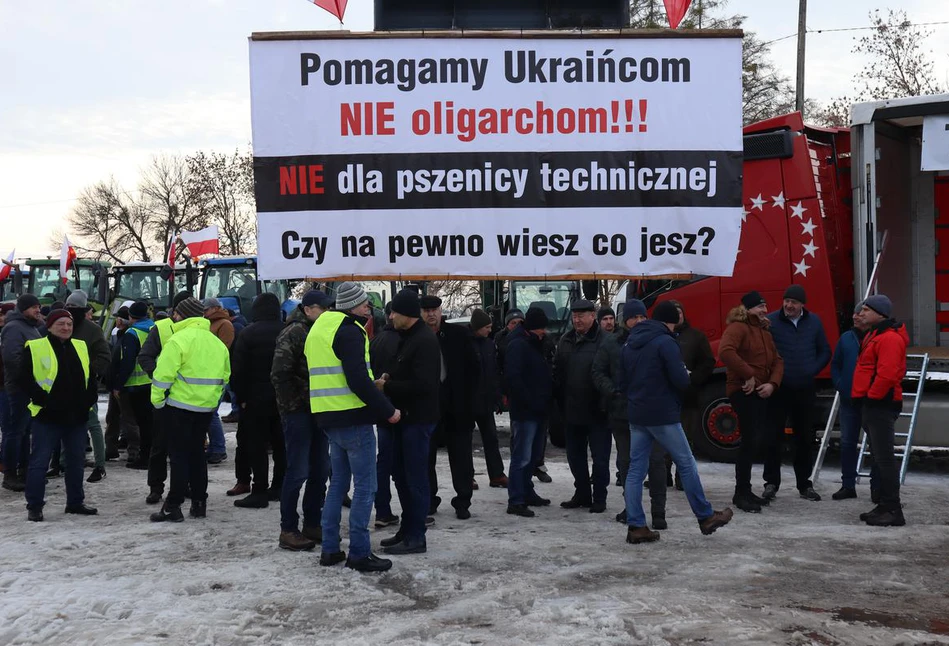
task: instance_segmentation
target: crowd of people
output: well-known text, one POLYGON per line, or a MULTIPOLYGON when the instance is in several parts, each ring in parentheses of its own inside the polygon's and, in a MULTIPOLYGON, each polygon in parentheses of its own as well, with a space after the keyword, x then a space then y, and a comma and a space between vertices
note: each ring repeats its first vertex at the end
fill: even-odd
MULTIPOLYGON (((551 481, 543 465, 552 412, 563 421, 573 494, 560 508, 605 513, 616 443, 616 482, 623 486, 625 509, 615 519, 627 526, 627 543, 655 542, 666 527, 666 496, 671 464, 703 534, 711 534, 734 518, 730 507, 716 511, 706 497, 684 426, 698 424, 698 391, 712 379, 717 360, 704 333, 689 326, 682 304, 662 300, 649 313, 643 301, 627 300, 619 314, 582 298, 571 303, 572 328, 556 340, 548 337, 549 320, 541 307, 509 311, 499 331, 485 312, 475 309, 468 325, 447 323, 438 297, 403 288, 386 307, 385 327, 374 326, 368 295, 358 283, 345 282, 331 296, 311 289, 284 323, 278 297, 265 292, 254 300, 249 325, 213 299, 197 300, 184 291, 152 319, 146 303, 130 302, 115 313, 116 329, 110 341, 95 322, 83 291, 45 309, 32 294, 0 306, 0 422, 4 489, 25 493, 29 521, 43 521, 46 479, 65 473, 66 514, 95 515, 98 510, 85 504, 83 483, 87 437, 93 448, 91 484, 106 478, 106 464, 125 445, 129 468, 147 471, 147 505, 162 505, 149 517, 152 522, 182 522, 186 499, 192 519, 207 516, 208 465, 226 460, 223 426, 217 410, 227 390, 238 426, 234 485, 227 493, 238 507, 259 508, 280 501, 279 547, 300 551, 320 548, 320 565, 343 564, 360 571, 385 571, 393 561, 374 555, 368 530, 374 508, 376 528, 396 528, 380 545, 387 556, 425 553, 426 534, 442 501, 435 467, 440 446, 446 449, 451 476, 451 507, 459 520, 470 519, 475 481, 473 431, 480 430, 489 486, 508 489, 507 514, 527 518, 552 502, 538 494, 533 480, 551 481), (511 452, 506 475, 494 415, 505 408, 511 413, 511 452), (99 422, 97 403, 100 382, 110 394, 105 433, 99 422), (349 553, 344 552, 339 531, 344 507, 349 507, 349 553), (641 493, 648 478, 652 523, 645 516, 641 493), (401 518, 392 512, 392 482, 400 502, 401 518)), ((855 308, 852 326, 831 353, 820 319, 806 308, 805 289, 792 284, 775 312, 756 291, 746 294, 729 314, 717 355, 726 372, 726 391, 739 420, 742 439, 736 462, 733 506, 753 514, 775 502, 781 485, 782 444, 788 420, 793 430, 795 486, 803 499, 821 501, 812 481, 816 379, 828 364, 841 398, 842 485, 834 500, 856 498, 857 436, 865 428, 872 447, 871 497, 876 506, 860 518, 870 525, 903 525, 898 466, 894 457, 894 425, 901 407, 907 336, 885 295, 873 295, 855 308), (764 457, 762 495, 752 491, 752 466, 764 457)))

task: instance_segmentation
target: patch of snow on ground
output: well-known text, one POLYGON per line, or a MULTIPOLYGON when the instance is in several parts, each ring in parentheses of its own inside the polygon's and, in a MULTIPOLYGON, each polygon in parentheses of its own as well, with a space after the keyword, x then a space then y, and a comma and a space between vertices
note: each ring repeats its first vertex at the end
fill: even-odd
MULTIPOLYGON (((949 511, 949 477, 910 472, 904 491, 907 528, 876 529, 859 522, 856 515, 870 508, 867 486, 859 488, 860 499, 835 502, 829 496, 838 487, 831 465, 817 487, 826 498, 818 504, 805 501, 786 485, 772 506, 759 515, 737 513, 732 523, 709 538, 701 535, 683 494, 670 489, 667 513, 670 528, 655 545, 626 545, 625 528, 612 519, 622 508, 621 488, 610 486, 607 514, 562 510, 557 504, 572 495, 572 480, 562 451, 549 446, 547 464, 554 483, 537 485, 538 493, 554 501, 530 520, 506 515, 506 490, 488 488, 481 452, 474 457, 479 484, 469 521, 455 520, 443 486, 444 502, 428 535, 428 554, 394 558, 392 571, 374 576, 318 565, 318 552, 294 553, 278 549, 279 508, 237 509, 223 493, 233 484, 234 426, 227 425, 229 461, 210 468, 208 519, 153 525, 147 517, 156 507, 145 505, 145 473, 111 461, 104 482, 85 485, 87 502, 101 510, 97 517, 64 516, 63 479, 52 479, 47 489, 46 522, 28 523, 22 495, 0 490, 0 644, 506 644, 622 645, 741 644, 949 644, 949 511)), ((699 470, 712 504, 719 509, 731 501, 733 466, 702 463, 699 470)), ((440 483, 450 483, 446 456, 439 454, 440 483)), ((372 542, 379 553, 378 541, 394 532, 374 529, 372 542)))

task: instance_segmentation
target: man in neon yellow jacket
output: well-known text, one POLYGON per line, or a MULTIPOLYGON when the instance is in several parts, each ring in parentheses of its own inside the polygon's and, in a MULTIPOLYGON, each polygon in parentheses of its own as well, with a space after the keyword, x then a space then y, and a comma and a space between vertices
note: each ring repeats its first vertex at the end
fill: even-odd
POLYGON ((189 515, 194 518, 205 518, 208 480, 204 443, 213 414, 217 409, 224 386, 230 375, 229 349, 210 331, 210 322, 203 317, 204 309, 200 302, 193 298, 187 298, 174 309, 182 320, 174 325, 174 333, 163 348, 152 376, 151 401, 155 409, 166 408, 167 443, 171 464, 171 479, 169 493, 161 510, 151 515, 152 522, 182 522, 183 516, 180 508, 190 484, 192 504, 189 515))

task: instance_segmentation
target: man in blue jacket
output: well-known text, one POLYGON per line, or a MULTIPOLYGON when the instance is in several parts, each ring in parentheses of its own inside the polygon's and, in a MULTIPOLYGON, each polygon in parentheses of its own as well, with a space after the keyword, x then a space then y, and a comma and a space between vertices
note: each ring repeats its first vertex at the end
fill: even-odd
POLYGON ((627 395, 630 424, 630 444, 631 460, 625 487, 625 498, 628 526, 627 543, 659 541, 660 533, 647 528, 642 502, 642 490, 653 442, 658 442, 668 451, 680 474, 688 501, 703 534, 708 535, 729 522, 734 514, 730 508, 715 512, 706 498, 694 458, 681 423, 681 408, 683 395, 690 385, 690 376, 673 332, 679 320, 678 308, 672 303, 664 300, 655 307, 651 320, 641 322, 632 329, 622 352, 620 383, 627 395))
POLYGON ((764 439, 765 457, 763 473, 765 485, 762 497, 769 502, 774 499, 781 483, 781 454, 785 425, 790 417, 795 447, 794 466, 797 488, 802 498, 813 501, 820 501, 821 497, 814 489, 810 477, 813 467, 814 421, 813 415, 816 397, 815 378, 830 362, 831 352, 820 318, 805 308, 806 292, 800 285, 790 285, 785 292, 782 309, 767 315, 775 345, 784 362, 784 373, 781 385, 768 402, 768 411, 770 435, 764 439))
POLYGON ((509 503, 506 513, 526 517, 534 517, 534 512, 528 507, 549 505, 551 500, 542 498, 535 492, 532 481, 532 474, 544 455, 545 437, 545 425, 553 392, 552 375, 544 355, 544 341, 548 319, 542 309, 533 306, 527 312, 523 321, 510 335, 504 361, 504 378, 509 400, 512 431, 512 451, 509 465, 508 490, 509 503))
MULTIPOLYGON (((835 349, 831 363, 831 380, 840 397, 839 423, 840 427, 841 457, 842 487, 831 496, 835 500, 842 500, 857 497, 856 490, 857 464, 858 459, 857 446, 862 421, 861 406, 854 403, 851 395, 854 373, 860 352, 862 340, 867 330, 867 325, 859 315, 863 302, 856 304, 853 316, 853 328, 842 334, 835 349)), ((874 463, 871 467, 871 496, 876 495, 876 467, 874 463)))

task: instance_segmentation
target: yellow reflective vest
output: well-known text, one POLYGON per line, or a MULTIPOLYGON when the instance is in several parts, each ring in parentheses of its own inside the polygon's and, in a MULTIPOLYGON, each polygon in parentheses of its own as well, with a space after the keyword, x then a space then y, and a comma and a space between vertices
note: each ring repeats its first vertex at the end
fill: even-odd
MULTIPOLYGON (((304 353, 307 361, 309 376, 309 392, 311 413, 317 413, 350 410, 366 407, 366 403, 353 393, 346 380, 341 360, 337 357, 333 349, 333 344, 337 331, 347 317, 345 313, 333 311, 324 313, 316 320, 307 336, 304 353)), ((356 322, 365 337, 365 359, 370 379, 374 379, 370 365, 368 334, 363 326, 356 322)))
MULTIPOLYGON (((126 387, 141 386, 150 384, 151 380, 136 359, 134 369, 124 385, 126 387)), ((138 337, 140 350, 144 344, 148 333, 133 327, 129 327, 124 334, 133 333, 138 337)))
POLYGON ((194 412, 212 412, 217 409, 225 384, 230 376, 230 364, 228 348, 210 331, 210 321, 204 318, 192 317, 174 324, 174 333, 168 340, 157 360, 152 379, 151 402, 157 409, 165 405, 194 412))
MULTIPOLYGON (((58 374, 58 361, 48 336, 43 338, 27 341, 25 346, 30 348, 32 363, 33 377, 37 384, 46 392, 50 392, 58 374)), ((77 339, 70 339, 69 341, 75 349, 80 361, 87 386, 90 378, 90 365, 87 345, 84 341, 77 339)), ((43 407, 31 402, 28 407, 33 418, 41 411, 43 407)))
POLYGON ((174 321, 170 318, 157 321, 154 326, 158 330, 159 338, 162 347, 164 347, 174 332, 174 321))

